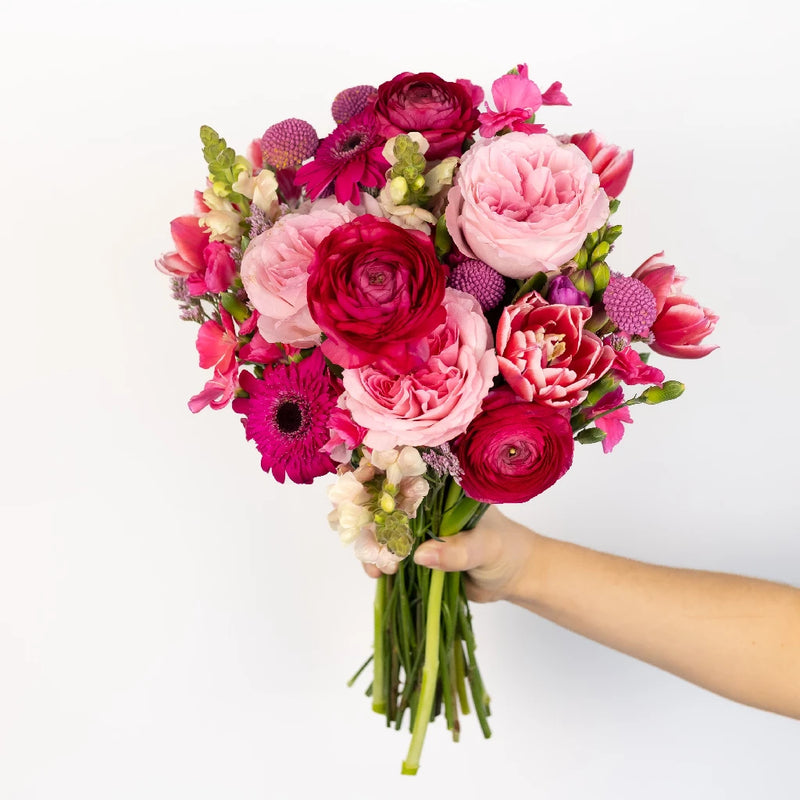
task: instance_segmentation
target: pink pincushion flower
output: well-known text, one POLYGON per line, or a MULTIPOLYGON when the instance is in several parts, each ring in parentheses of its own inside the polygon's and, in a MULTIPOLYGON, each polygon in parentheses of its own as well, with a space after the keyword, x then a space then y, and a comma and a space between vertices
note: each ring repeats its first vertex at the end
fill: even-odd
POLYGON ((497 372, 497 360, 492 346, 491 332, 478 303, 471 295, 447 288, 443 304, 447 314, 445 321, 415 347, 419 362, 413 369, 398 375, 392 361, 382 361, 359 368, 345 370, 343 376, 345 391, 343 401, 357 423, 367 429, 363 442, 369 447, 385 450, 401 445, 434 447, 448 441, 464 431, 479 410, 497 372))
POLYGON ((363 111, 340 125, 319 144, 313 161, 297 170, 296 181, 297 185, 305 185, 308 195, 312 200, 325 195, 332 186, 339 203, 350 201, 355 204, 359 202, 359 186, 372 188, 382 186, 385 182, 385 172, 390 166, 381 153, 386 139, 379 133, 377 120, 371 111, 363 111))
POLYGON ((265 371, 262 379, 258 379, 247 371, 240 375, 241 386, 248 394, 247 398, 240 397, 233 400, 233 410, 245 416, 243 420, 247 438, 254 441, 261 455, 261 465, 265 472, 271 471, 276 481, 283 483, 286 477, 296 483, 311 483, 316 477, 335 471, 337 465, 321 449, 328 439, 329 418, 335 408, 340 391, 339 383, 326 372, 325 359, 317 348, 304 361, 276 365, 265 371))
POLYGON ((289 118, 273 125, 265 131, 260 142, 260 146, 263 162, 279 170, 295 167, 314 154, 319 143, 317 133, 311 124, 298 118, 289 118))
POLYGON ((591 332, 584 330, 584 325, 592 315, 591 309, 583 306, 549 304, 535 291, 503 310, 497 329, 497 353, 500 372, 514 391, 523 399, 555 407, 570 408, 585 400, 589 386, 600 378, 610 369, 614 359, 614 351, 591 332))
POLYGON ((680 358, 701 358, 717 349, 717 345, 702 345, 702 340, 712 333, 719 318, 712 310, 702 307, 694 298, 680 293, 685 279, 676 273, 675 267, 662 261, 663 251, 648 259, 632 275, 646 285, 655 296, 657 317, 651 326, 652 339, 649 346, 655 351, 663 355, 680 358))
POLYGON ((465 153, 453 187, 449 190, 446 217, 447 228, 459 250, 467 256, 480 259, 504 275, 513 278, 527 278, 538 272, 558 268, 574 256, 581 247, 588 233, 599 228, 609 217, 609 201, 584 154, 575 145, 563 145, 550 135, 513 132, 497 138, 477 142, 465 153))
POLYGON ((610 197, 618 197, 627 183, 633 164, 633 150, 623 151, 618 146, 606 143, 593 131, 560 138, 564 141, 570 142, 578 146, 591 162, 593 171, 599 176, 601 186, 610 197))
POLYGON ((363 213, 364 207, 338 204, 334 198, 325 198, 314 203, 302 213, 284 215, 272 226, 253 240, 243 256, 241 267, 241 278, 250 300, 259 313, 258 330, 267 342, 279 342, 300 348, 319 344, 321 336, 320 328, 312 318, 308 308, 306 292, 309 265, 314 257, 317 246, 334 229, 363 213))
POLYGON ((603 305, 610 320, 623 332, 629 335, 649 336, 649 327, 656 318, 657 314, 655 297, 646 284, 635 278, 612 273, 610 280, 603 294, 603 305))
POLYGON ((498 111, 492 111, 487 104, 486 111, 480 114, 478 118, 481 125, 479 132, 481 136, 488 137, 494 136, 498 131, 505 129, 527 133, 545 133, 546 129, 543 125, 529 121, 542 105, 571 105, 561 90, 561 82, 553 83, 543 95, 536 83, 529 79, 527 64, 517 66, 518 72, 504 75, 492 84, 492 96, 498 111))
POLYGON ((340 91, 335 97, 331 107, 331 113, 337 125, 347 122, 353 117, 365 110, 378 89, 370 85, 360 85, 340 91))

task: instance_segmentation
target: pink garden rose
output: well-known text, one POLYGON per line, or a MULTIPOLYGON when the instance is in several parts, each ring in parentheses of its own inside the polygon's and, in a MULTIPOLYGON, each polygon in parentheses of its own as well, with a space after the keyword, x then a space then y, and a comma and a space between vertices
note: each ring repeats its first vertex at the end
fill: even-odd
POLYGON ((384 451, 402 445, 434 447, 448 441, 464 431, 478 412, 498 370, 491 339, 491 331, 477 300, 469 294, 450 288, 445 291, 444 305, 447 315, 446 320, 416 346, 417 364, 407 372, 399 375, 391 362, 380 361, 360 368, 345 370, 343 376, 345 391, 343 401, 357 423, 367 429, 363 442, 369 447, 384 451))
POLYGON ((592 315, 591 309, 584 306, 549 304, 535 291, 503 310, 497 329, 497 353, 500 372, 517 395, 526 400, 556 407, 571 408, 583 401, 591 384, 598 380, 610 369, 616 357, 613 348, 604 344, 596 335, 584 329, 584 325, 592 315))
POLYGON ((676 273, 675 267, 663 262, 663 251, 648 259, 633 273, 633 277, 643 282, 655 296, 657 316, 650 329, 652 336, 650 347, 656 352, 666 356, 681 358, 700 358, 717 349, 717 345, 702 345, 701 341, 713 332, 719 317, 709 309, 703 307, 693 298, 681 293, 684 278, 676 273))
POLYGON ((538 272, 558 268, 578 252, 587 234, 602 226, 609 216, 609 202, 587 158, 576 146, 562 143, 550 135, 513 132, 500 137, 476 143, 464 156, 453 187, 449 190, 446 214, 447 228, 460 251, 469 257, 481 259, 506 277, 525 279, 538 272))
POLYGON ((345 368, 354 368, 368 364, 385 357, 397 371, 404 371, 409 359, 409 345, 425 337, 446 319, 442 304, 448 270, 438 260, 430 238, 418 231, 404 229, 383 218, 365 214, 332 231, 318 246, 313 261, 308 267, 307 298, 311 316, 328 338, 322 345, 323 352, 331 361, 345 368))
POLYGON ((562 139, 570 142, 578 146, 591 162, 593 171, 599 176, 601 186, 609 197, 617 198, 625 187, 633 165, 633 150, 623 151, 616 145, 605 143, 593 130, 586 133, 577 134, 562 139))
POLYGON ((380 85, 374 100, 374 112, 378 119, 380 132, 387 140, 402 133, 416 131, 422 134, 430 146, 425 158, 432 160, 461 155, 463 142, 478 126, 478 105, 483 99, 483 91, 466 80, 449 82, 432 73, 401 73, 391 80, 380 85))
POLYGON ((465 492, 477 501, 488 503, 523 503, 546 490, 565 474, 572 464, 574 445, 568 412, 521 400, 507 386, 491 392, 484 402, 482 411, 470 424, 465 434, 456 440, 453 448, 464 473, 460 483, 465 492))
POLYGON ((337 203, 335 198, 325 198, 314 203, 303 213, 287 214, 251 242, 242 259, 241 274, 244 287, 255 309, 259 312, 258 330, 267 342, 279 342, 300 348, 319 344, 321 337, 320 329, 310 315, 306 297, 308 267, 320 242, 335 228, 363 213, 363 207, 337 203))

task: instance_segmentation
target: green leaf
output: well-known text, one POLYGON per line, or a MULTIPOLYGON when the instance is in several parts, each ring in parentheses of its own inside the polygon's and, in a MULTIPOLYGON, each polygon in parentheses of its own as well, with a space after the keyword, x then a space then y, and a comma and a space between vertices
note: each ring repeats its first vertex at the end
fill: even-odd
POLYGON ((246 305, 241 302, 235 295, 228 293, 224 293, 220 295, 220 301, 224 309, 238 322, 242 322, 250 316, 250 312, 246 305))
POLYGON ((444 214, 437 220, 435 232, 434 243, 437 256, 441 259, 451 251, 453 244, 452 239, 447 228, 444 214))

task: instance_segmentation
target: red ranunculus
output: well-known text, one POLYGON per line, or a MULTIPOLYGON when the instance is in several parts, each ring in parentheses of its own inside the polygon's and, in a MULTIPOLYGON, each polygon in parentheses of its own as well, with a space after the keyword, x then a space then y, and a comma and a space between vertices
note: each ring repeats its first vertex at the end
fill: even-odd
POLYGON ((464 473, 460 485, 471 498, 486 503, 514 503, 525 502, 546 490, 565 474, 572 464, 574 445, 568 413, 542 405, 521 400, 506 386, 490 393, 483 404, 483 410, 471 423, 464 435, 456 440, 454 449, 464 473))
POLYGON ((407 345, 425 337, 446 319, 443 303, 448 270, 438 261, 431 240, 419 231, 403 229, 385 219, 366 214, 334 229, 317 247, 314 258, 308 268, 307 299, 311 316, 327 338, 322 345, 323 351, 330 360, 345 368, 361 367, 380 358, 386 358, 398 372, 405 372, 412 358, 407 345))
POLYGON ((379 121, 380 131, 387 139, 402 133, 416 131, 422 134, 431 146, 425 156, 430 160, 461 155, 463 142, 478 126, 478 105, 483 99, 483 91, 466 80, 448 82, 433 73, 401 73, 391 80, 380 85, 375 100, 374 109, 379 121))

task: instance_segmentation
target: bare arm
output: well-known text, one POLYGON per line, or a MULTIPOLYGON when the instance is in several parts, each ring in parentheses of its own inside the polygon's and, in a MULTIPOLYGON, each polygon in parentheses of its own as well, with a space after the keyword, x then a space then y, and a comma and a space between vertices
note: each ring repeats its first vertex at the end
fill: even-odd
POLYGON ((800 719, 800 589, 761 580, 720 573, 656 566, 606 554, 541 536, 506 518, 492 507, 474 531, 462 533, 444 542, 429 542, 417 549, 417 562, 447 570, 468 570, 469 596, 478 601, 506 599, 575 632, 665 670, 716 693, 745 704, 800 719))

